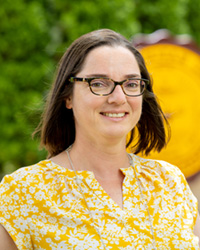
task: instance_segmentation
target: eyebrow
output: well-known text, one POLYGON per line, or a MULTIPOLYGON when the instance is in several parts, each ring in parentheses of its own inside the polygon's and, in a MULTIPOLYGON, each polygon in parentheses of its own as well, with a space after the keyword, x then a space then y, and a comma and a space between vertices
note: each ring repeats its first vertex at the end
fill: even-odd
MULTIPOLYGON (((103 77, 110 78, 108 75, 104 74, 89 74, 91 75, 86 75, 86 78, 88 78, 92 77, 90 78, 95 77, 95 78, 98 77, 103 77)), ((124 76, 124 78, 141 78, 141 75, 139 74, 133 73, 135 74, 129 74, 124 76)))

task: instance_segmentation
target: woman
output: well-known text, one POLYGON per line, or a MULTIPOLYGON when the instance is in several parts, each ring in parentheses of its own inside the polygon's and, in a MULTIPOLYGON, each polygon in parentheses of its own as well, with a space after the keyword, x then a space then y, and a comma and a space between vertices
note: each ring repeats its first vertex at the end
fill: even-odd
POLYGON ((0 249, 117 249, 199 249, 199 240, 200 232, 197 208, 197 202, 190 190, 181 172, 175 167, 165 162, 146 160, 137 156, 137 153, 149 154, 153 150, 160 151, 166 144, 166 135, 164 127, 165 118, 152 90, 152 84, 143 59, 140 53, 126 39, 116 32, 106 29, 92 32, 85 35, 76 40, 68 49, 61 60, 56 79, 49 97, 40 127, 42 143, 49 152, 49 159, 42 161, 35 165, 23 168, 4 178, 1 185, 0 206, 0 223, 2 224, 0 232, 0 249), (133 144, 133 154, 127 154, 126 147, 133 144), (137 139, 134 133, 137 129, 137 139))

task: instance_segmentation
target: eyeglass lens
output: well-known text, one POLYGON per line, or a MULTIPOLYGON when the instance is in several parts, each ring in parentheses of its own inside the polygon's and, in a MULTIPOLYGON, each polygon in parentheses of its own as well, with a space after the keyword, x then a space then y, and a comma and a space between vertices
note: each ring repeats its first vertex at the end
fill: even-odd
MULTIPOLYGON (((109 94, 113 91, 116 85, 111 79, 105 79, 97 78, 91 80, 90 85, 91 90, 96 94, 102 95, 109 94)), ((145 85, 145 83, 139 79, 128 79, 121 84, 120 84, 122 87, 124 92, 128 95, 135 96, 139 95, 143 92, 145 85)))

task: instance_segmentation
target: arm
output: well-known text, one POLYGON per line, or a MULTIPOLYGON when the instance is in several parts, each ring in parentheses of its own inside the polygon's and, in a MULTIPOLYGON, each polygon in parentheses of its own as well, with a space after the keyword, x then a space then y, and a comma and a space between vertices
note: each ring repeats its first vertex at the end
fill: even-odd
POLYGON ((15 244, 11 237, 2 225, 0 223, 0 249, 3 250, 16 250, 18 249, 15 244))
POLYGON ((200 218, 199 214, 198 214, 196 222, 194 229, 194 233, 198 238, 199 236, 199 247, 200 245, 200 218))

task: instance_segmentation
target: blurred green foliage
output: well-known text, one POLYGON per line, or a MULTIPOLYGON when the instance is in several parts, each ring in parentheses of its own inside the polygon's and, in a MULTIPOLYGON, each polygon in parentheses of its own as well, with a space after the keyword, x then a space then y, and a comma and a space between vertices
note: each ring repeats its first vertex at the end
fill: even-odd
POLYGON ((46 157, 46 151, 39 149, 39 142, 36 140, 32 140, 31 135, 39 121, 44 99, 52 82, 57 63, 69 44, 75 39, 81 35, 92 30, 102 28, 110 28, 121 33, 129 39, 137 33, 151 33, 158 29, 165 28, 169 29, 173 34, 181 34, 186 33, 192 36, 196 43, 200 45, 200 34, 199 30, 200 16, 200 0, 194 0, 108 0, 75 0, 71 1, 55 0, 18 0, 12 1, 10 0, 2 1, 0 11, 0 120, 1 127, 0 132, 0 170, 1 176, 23 166, 32 164, 46 157))

